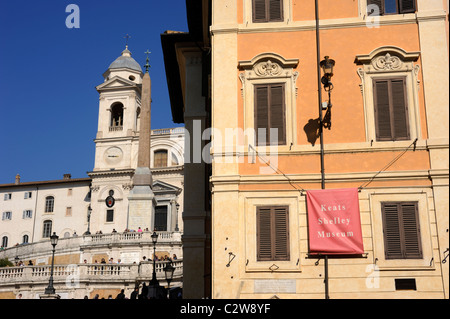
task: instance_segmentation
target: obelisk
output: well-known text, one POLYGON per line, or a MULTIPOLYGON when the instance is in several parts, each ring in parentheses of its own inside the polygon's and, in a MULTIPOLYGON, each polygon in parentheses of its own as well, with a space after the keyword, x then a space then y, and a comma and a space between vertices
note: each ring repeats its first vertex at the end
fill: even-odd
POLYGON ((133 187, 128 196, 129 205, 128 220, 128 228, 132 230, 136 230, 140 227, 142 229, 148 228, 153 231, 154 221, 154 208, 156 205, 156 200, 152 188, 153 181, 150 166, 151 129, 151 81, 148 70, 150 66, 148 57, 147 55, 146 71, 143 77, 142 84, 140 122, 139 142, 138 151, 138 163, 133 178, 133 187))

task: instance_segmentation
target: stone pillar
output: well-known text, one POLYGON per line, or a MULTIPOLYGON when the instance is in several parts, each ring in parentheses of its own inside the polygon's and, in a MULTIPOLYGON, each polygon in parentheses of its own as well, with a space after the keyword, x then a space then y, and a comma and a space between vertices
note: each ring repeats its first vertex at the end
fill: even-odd
MULTIPOLYGON (((449 234, 448 230, 449 220, 448 208, 449 204, 449 88, 449 73, 448 30, 447 9, 441 0, 417 0, 418 8, 417 17, 419 28, 421 58, 427 120, 428 135, 427 146, 430 158, 430 178, 433 184, 433 190, 434 208, 436 216, 439 256, 443 258, 444 252, 449 246, 449 234)), ((441 268, 444 286, 445 298, 449 298, 449 263, 441 264, 441 268)))

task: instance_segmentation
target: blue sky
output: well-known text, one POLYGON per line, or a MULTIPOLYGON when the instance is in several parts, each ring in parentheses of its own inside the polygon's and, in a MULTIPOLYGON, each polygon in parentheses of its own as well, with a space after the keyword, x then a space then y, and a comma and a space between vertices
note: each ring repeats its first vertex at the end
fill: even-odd
POLYGON ((0 134, 2 142, 0 148, 0 184, 13 183, 16 174, 21 174, 21 182, 61 179, 64 173, 70 173, 73 178, 87 177, 86 172, 93 170, 95 148, 94 139, 97 131, 98 115, 98 94, 94 87, 104 82, 102 75, 125 48, 125 35, 130 34, 129 47, 133 57, 142 67, 145 63, 145 51, 150 49, 150 75, 152 79, 152 129, 181 126, 172 121, 160 36, 165 30, 187 31, 185 0, 129 0, 125 1, 111 0, 70 0, 10 1, 0 0, 0 134), (66 7, 72 3, 78 5, 80 12, 80 28, 66 28, 66 7))

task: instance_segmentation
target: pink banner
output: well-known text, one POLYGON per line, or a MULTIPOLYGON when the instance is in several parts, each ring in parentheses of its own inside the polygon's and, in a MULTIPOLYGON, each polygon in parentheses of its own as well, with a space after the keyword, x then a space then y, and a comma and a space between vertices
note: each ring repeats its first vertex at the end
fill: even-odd
POLYGON ((361 226, 358 193, 358 189, 354 188, 349 189, 339 189, 315 190, 307 191, 307 202, 309 233, 309 245, 311 254, 341 255, 364 254, 361 226))

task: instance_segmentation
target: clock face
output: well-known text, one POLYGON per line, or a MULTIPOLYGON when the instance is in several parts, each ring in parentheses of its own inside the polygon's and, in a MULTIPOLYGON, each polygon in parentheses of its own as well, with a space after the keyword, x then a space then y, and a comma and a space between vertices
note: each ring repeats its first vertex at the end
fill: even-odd
POLYGON ((113 165, 117 164, 122 160, 123 154, 122 150, 118 147, 110 147, 105 151, 104 158, 107 164, 113 165))

